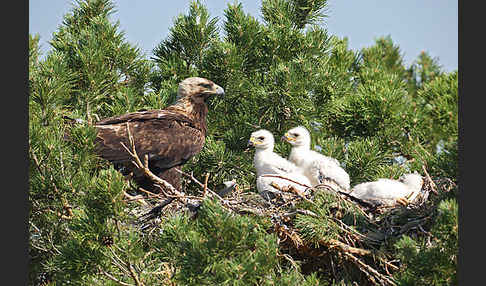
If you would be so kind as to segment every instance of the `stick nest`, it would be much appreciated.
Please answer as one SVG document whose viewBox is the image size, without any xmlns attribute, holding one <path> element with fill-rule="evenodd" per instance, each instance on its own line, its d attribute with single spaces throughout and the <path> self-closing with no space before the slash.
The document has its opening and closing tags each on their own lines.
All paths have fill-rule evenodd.
<svg viewBox="0 0 486 286">
<path fill-rule="evenodd" d="M 213 191 L 207 184 L 209 173 L 202 184 L 191 174 L 180 172 L 202 188 L 199 195 L 187 195 L 153 174 L 149 169 L 147 157 L 142 163 L 136 152 L 130 132 L 129 133 L 130 147 L 124 146 L 133 158 L 133 164 L 161 188 L 158 194 L 138 188 L 139 195 L 124 194 L 127 201 L 138 201 L 139 207 L 130 209 L 136 219 L 135 224 L 143 231 L 154 234 L 160 227 L 160 221 L 177 213 L 185 212 L 197 219 L 197 212 L 204 199 L 216 199 L 229 212 L 235 215 L 252 215 L 269 218 L 272 226 L 268 231 L 275 233 L 278 237 L 280 256 L 291 265 L 301 264 L 302 273 L 322 272 L 333 280 L 337 281 L 351 277 L 355 285 L 396 285 L 392 275 L 401 268 L 400 261 L 392 256 L 386 251 L 390 244 L 404 234 L 415 238 L 432 236 L 427 230 L 431 224 L 435 207 L 434 199 L 441 193 L 458 190 L 456 184 L 448 179 L 432 179 L 424 169 L 426 175 L 421 191 L 412 201 L 400 202 L 393 206 L 374 206 L 349 196 L 331 180 L 313 188 L 305 195 L 285 186 L 273 185 L 281 191 L 271 200 L 266 200 L 257 193 L 245 191 L 239 187 L 236 181 L 225 182 L 225 188 Z"/>
</svg>

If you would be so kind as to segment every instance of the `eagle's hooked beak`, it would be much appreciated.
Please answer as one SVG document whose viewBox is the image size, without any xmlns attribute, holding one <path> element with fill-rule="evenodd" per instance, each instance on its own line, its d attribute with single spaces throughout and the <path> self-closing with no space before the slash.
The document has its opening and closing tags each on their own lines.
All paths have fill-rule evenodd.
<svg viewBox="0 0 486 286">
<path fill-rule="evenodd" d="M 223 88 L 217 85 L 216 86 L 215 94 L 219 96 L 221 96 L 225 94 L 225 92 Z"/>
<path fill-rule="evenodd" d="M 203 92 L 205 100 L 206 100 L 213 97 L 214 96 L 221 96 L 225 94 L 225 92 L 223 88 L 216 84 L 214 84 L 212 89 L 208 89 L 204 91 Z"/>
</svg>

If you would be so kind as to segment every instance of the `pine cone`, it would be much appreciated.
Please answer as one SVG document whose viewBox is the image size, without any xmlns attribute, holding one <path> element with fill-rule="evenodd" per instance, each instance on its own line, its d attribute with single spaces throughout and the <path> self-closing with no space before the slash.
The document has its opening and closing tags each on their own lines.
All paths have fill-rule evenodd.
<svg viewBox="0 0 486 286">
<path fill-rule="evenodd" d="M 101 240 L 103 245 L 109 247 L 113 245 L 114 241 L 113 237 L 110 235 L 106 235 L 101 238 Z"/>
</svg>

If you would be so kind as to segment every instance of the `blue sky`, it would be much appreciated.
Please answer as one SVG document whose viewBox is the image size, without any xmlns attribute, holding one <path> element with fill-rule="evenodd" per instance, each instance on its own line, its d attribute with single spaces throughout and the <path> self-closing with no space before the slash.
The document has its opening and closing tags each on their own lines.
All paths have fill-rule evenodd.
<svg viewBox="0 0 486 286">
<path fill-rule="evenodd" d="M 422 51 L 426 51 L 433 57 L 437 57 L 444 70 L 449 72 L 458 69 L 458 2 L 450 0 L 405 0 L 328 0 L 327 16 L 322 24 L 330 34 L 340 37 L 348 37 L 350 48 L 356 50 L 373 45 L 377 37 L 390 35 L 395 44 L 399 46 L 407 66 L 411 64 Z M 169 1 L 159 0 L 118 0 L 114 1 L 117 11 L 111 16 L 114 21 L 119 20 L 121 29 L 125 32 L 126 40 L 139 47 L 148 57 L 152 56 L 152 49 L 166 37 L 175 17 L 182 13 L 187 13 L 190 0 Z M 44 54 L 50 49 L 48 42 L 61 23 L 64 15 L 70 11 L 74 2 L 69 0 L 29 0 L 29 33 L 40 35 L 41 48 Z M 224 19 L 224 10 L 229 2 L 234 4 L 235 0 L 201 0 L 207 7 L 211 15 L 219 18 L 220 25 Z M 260 11 L 261 1 L 240 0 L 245 12 L 261 19 Z"/>
</svg>

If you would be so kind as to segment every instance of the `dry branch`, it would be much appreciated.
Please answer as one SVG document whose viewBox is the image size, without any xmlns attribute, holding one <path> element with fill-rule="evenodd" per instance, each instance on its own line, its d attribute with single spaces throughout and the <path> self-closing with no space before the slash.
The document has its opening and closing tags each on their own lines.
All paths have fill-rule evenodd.
<svg viewBox="0 0 486 286">
<path fill-rule="evenodd" d="M 273 182 L 271 182 L 271 186 L 280 191 L 285 193 L 289 193 L 289 192 L 296 195 L 306 201 L 313 204 L 315 202 L 313 202 L 305 197 L 305 194 L 298 190 L 293 186 L 283 187 L 279 186 L 277 183 Z M 304 184 L 301 184 L 285 177 L 274 175 L 262 175 L 262 177 L 273 177 L 288 180 L 288 181 L 300 184 L 301 186 L 305 186 L 308 187 Z"/>
<path fill-rule="evenodd" d="M 297 210 L 283 214 L 284 217 L 294 217 L 298 214 L 306 215 L 318 218 L 318 215 L 309 210 L 305 210 L 297 209 Z"/>
<path fill-rule="evenodd" d="M 176 169 L 176 171 L 188 177 L 208 192 L 209 192 L 211 196 L 215 196 L 221 202 L 225 205 L 228 205 L 227 201 L 225 200 L 218 194 L 212 190 L 207 186 L 207 181 L 205 185 L 200 182 L 191 174 L 190 175 L 180 170 Z M 198 199 L 203 199 L 202 197 Z"/>
<path fill-rule="evenodd" d="M 372 252 L 368 250 L 353 247 L 334 239 L 330 239 L 329 241 L 325 241 L 323 240 L 319 241 L 319 244 L 323 245 L 331 249 L 334 248 L 338 248 L 343 252 L 345 252 L 359 255 L 363 256 L 366 255 L 370 255 Z"/>
<path fill-rule="evenodd" d="M 369 278 L 371 282 L 376 283 L 371 275 L 371 274 L 375 277 L 382 281 L 382 285 L 389 285 L 396 286 L 396 283 L 395 283 L 389 279 L 384 275 L 380 273 L 376 270 L 348 252 L 344 252 L 344 255 L 357 265 L 360 270 Z"/>
<path fill-rule="evenodd" d="M 205 179 L 204 183 L 202 196 L 205 197 L 206 195 L 207 190 L 207 186 L 209 175 L 209 173 L 206 173 Z"/>
<path fill-rule="evenodd" d="M 138 186 L 138 190 L 146 194 L 151 198 L 163 198 L 161 194 L 159 193 L 154 193 L 144 189 L 145 188 L 139 187 Z"/>
<path fill-rule="evenodd" d="M 431 178 L 426 169 L 424 165 L 423 164 L 422 168 L 427 179 L 428 180 L 431 187 L 432 192 L 436 195 L 438 195 L 437 187 L 436 185 Z"/>
<path fill-rule="evenodd" d="M 185 195 L 174 188 L 171 184 L 164 180 L 160 178 L 151 172 L 148 166 L 148 157 L 147 153 L 144 157 L 144 162 L 143 164 L 137 154 L 133 138 L 131 134 L 128 122 L 127 121 L 126 125 L 129 143 L 131 148 L 131 150 L 122 142 L 120 142 L 122 145 L 131 156 L 133 160 L 132 162 L 138 169 L 143 171 L 145 175 L 153 181 L 162 185 L 172 192 L 176 196 L 182 197 Z"/>
<path fill-rule="evenodd" d="M 265 174 L 261 176 L 264 177 L 269 177 L 278 178 L 290 181 L 291 182 L 307 188 L 311 188 L 312 187 L 305 184 L 299 182 L 286 177 L 281 176 L 277 175 L 269 174 Z"/>
</svg>

